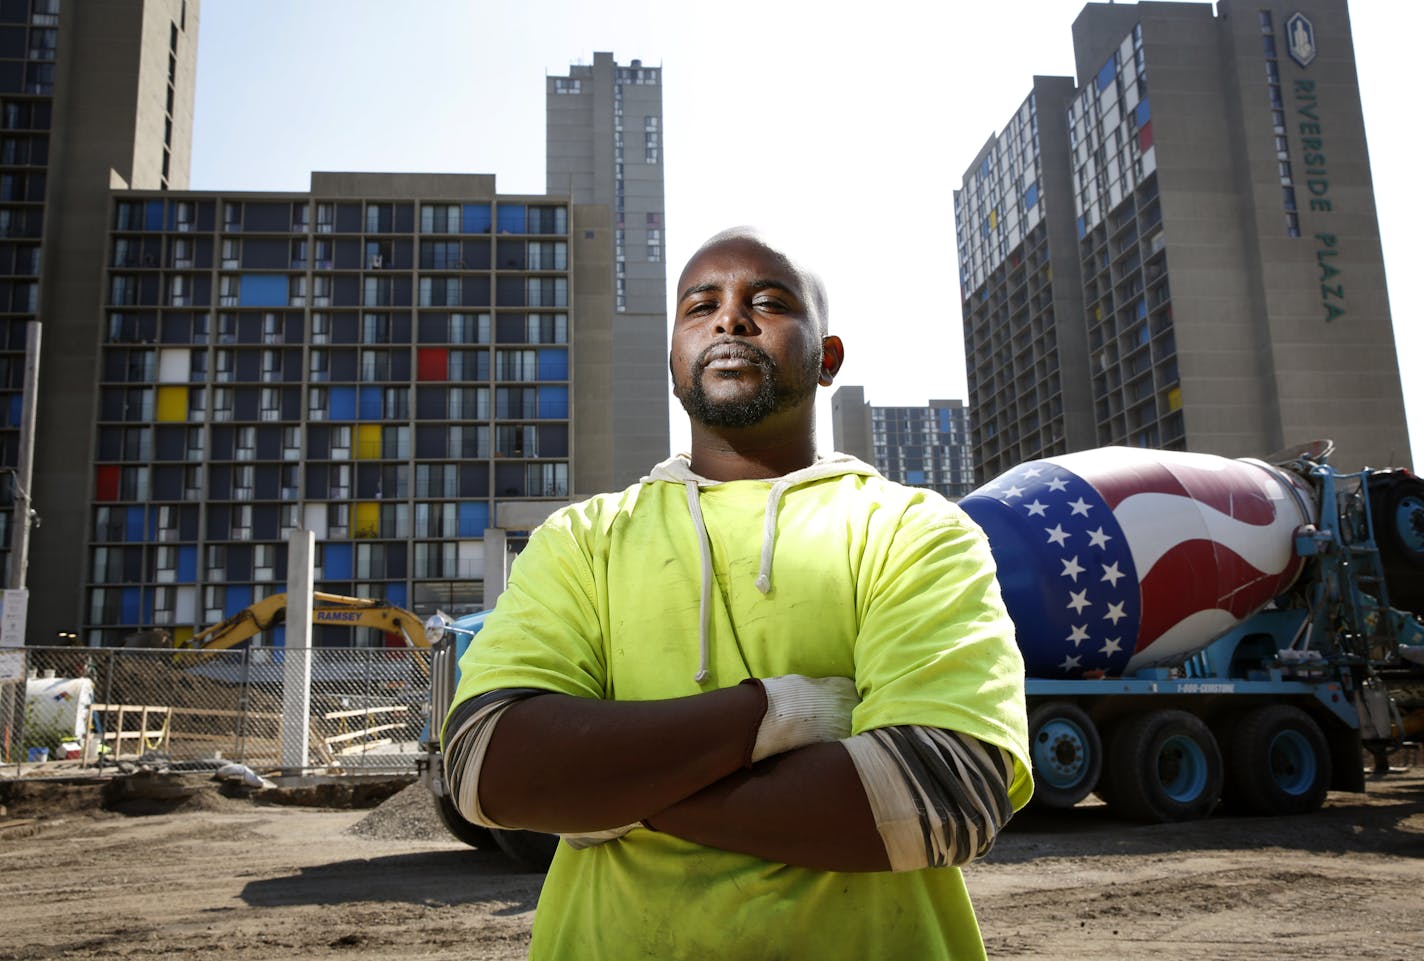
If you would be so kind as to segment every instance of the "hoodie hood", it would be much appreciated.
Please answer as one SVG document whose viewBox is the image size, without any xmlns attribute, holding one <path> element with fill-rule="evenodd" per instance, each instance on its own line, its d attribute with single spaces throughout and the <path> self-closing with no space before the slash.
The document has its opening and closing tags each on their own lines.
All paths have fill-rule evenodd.
<svg viewBox="0 0 1424 961">
<path fill-rule="evenodd" d="M 640 482 L 644 484 L 664 482 L 682 484 L 686 491 L 690 516 L 697 534 L 701 555 L 702 582 L 699 612 L 700 660 L 695 680 L 700 684 L 706 680 L 709 671 L 710 653 L 709 629 L 712 581 L 712 565 L 709 539 L 700 505 L 700 490 L 729 482 L 708 479 L 691 471 L 689 454 L 678 454 L 657 465 Z M 768 486 L 761 557 L 755 587 L 764 595 L 772 590 L 771 573 L 780 503 L 785 493 L 794 487 L 827 478 L 849 474 L 880 476 L 875 468 L 848 454 L 834 453 L 804 468 L 776 478 L 757 479 Z"/>
</svg>

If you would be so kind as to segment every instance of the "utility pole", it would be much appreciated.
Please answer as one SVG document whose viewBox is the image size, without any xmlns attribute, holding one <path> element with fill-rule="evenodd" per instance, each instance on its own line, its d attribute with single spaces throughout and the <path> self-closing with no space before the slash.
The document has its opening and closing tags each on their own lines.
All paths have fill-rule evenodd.
<svg viewBox="0 0 1424 961">
<path fill-rule="evenodd" d="M 34 516 L 31 493 L 41 328 L 40 322 L 32 320 L 28 322 L 17 466 L 12 473 L 12 495 L 13 511 L 9 566 L 6 587 L 13 590 L 25 589 L 28 561 L 29 536 Z"/>
</svg>

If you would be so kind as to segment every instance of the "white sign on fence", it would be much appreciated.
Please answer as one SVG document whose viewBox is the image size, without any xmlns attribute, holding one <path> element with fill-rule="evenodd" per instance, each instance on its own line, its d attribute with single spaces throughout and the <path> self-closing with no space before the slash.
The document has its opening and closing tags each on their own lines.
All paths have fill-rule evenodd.
<svg viewBox="0 0 1424 961">
<path fill-rule="evenodd" d="M 24 643 L 28 601 L 28 589 L 5 589 L 0 596 L 0 647 L 23 647 Z"/>
<path fill-rule="evenodd" d="M 23 650 L 0 650 L 0 683 L 18 681 L 23 679 L 25 675 L 25 654 Z"/>
</svg>

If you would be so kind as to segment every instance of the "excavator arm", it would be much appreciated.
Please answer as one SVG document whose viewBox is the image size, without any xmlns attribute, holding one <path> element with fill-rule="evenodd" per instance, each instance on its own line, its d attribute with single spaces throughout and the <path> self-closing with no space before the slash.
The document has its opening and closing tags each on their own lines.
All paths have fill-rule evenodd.
<svg viewBox="0 0 1424 961">
<path fill-rule="evenodd" d="M 428 647 L 423 623 L 417 615 L 384 601 L 315 592 L 312 623 L 371 627 L 390 633 L 404 636 L 409 647 Z M 254 603 L 219 623 L 193 636 L 186 646 L 209 651 L 229 648 L 283 623 L 286 617 L 287 595 L 281 592 Z"/>
</svg>

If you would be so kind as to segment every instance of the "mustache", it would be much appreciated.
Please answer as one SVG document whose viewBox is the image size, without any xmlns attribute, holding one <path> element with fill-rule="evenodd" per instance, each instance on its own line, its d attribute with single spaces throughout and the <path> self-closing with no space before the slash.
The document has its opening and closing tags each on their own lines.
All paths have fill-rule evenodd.
<svg viewBox="0 0 1424 961">
<path fill-rule="evenodd" d="M 740 341 L 724 340 L 713 343 L 698 354 L 693 365 L 694 373 L 699 374 L 713 361 L 732 358 L 750 361 L 765 369 L 775 369 L 775 363 L 769 354 L 756 345 Z"/>
</svg>

